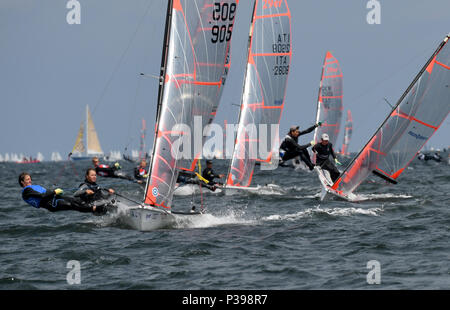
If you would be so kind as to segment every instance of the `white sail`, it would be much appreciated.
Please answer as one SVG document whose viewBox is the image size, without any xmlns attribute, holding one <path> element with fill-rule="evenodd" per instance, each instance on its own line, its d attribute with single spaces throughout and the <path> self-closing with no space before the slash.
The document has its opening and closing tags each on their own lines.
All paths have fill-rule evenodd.
<svg viewBox="0 0 450 310">
<path fill-rule="evenodd" d="M 450 110 L 450 45 L 448 44 L 449 36 L 447 36 L 439 46 L 402 96 L 386 119 L 368 142 L 332 186 L 332 190 L 341 195 L 349 195 L 372 173 L 392 183 L 397 183 L 397 179 L 424 145 L 438 129 L 447 116 Z"/>
<path fill-rule="evenodd" d="M 161 69 L 161 82 L 158 96 L 157 125 L 150 166 L 150 172 L 145 192 L 145 204 L 160 207 L 167 210 L 171 208 L 174 189 L 179 169 L 193 170 L 197 158 L 201 155 L 202 141 L 199 149 L 194 145 L 188 153 L 188 158 L 182 158 L 182 152 L 174 143 L 190 134 L 194 134 L 194 125 L 195 117 L 200 118 L 201 130 L 214 119 L 228 70 L 231 38 L 237 7 L 237 0 L 177 0 L 169 1 Z M 188 148 L 193 145 L 183 145 Z"/>
<path fill-rule="evenodd" d="M 227 180 L 227 186 L 239 186 L 246 187 L 250 186 L 256 161 L 265 162 L 270 162 L 274 151 L 273 146 L 278 147 L 278 127 L 284 105 L 290 63 L 292 54 L 291 47 L 291 16 L 286 0 L 270 2 L 255 0 L 248 44 L 248 55 L 244 86 L 241 102 L 241 109 L 234 151 Z"/>
</svg>

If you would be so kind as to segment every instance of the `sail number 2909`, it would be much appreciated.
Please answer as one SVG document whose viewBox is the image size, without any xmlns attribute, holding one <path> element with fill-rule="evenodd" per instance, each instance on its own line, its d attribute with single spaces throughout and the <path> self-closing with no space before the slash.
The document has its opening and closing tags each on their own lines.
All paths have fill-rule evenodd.
<svg viewBox="0 0 450 310">
<path fill-rule="evenodd" d="M 213 8 L 213 12 L 212 17 L 214 21 L 230 22 L 228 24 L 218 25 L 214 25 L 211 30 L 212 34 L 212 38 L 211 39 L 212 43 L 222 42 L 226 41 L 228 42 L 231 38 L 233 25 L 233 21 L 235 17 L 236 13 L 236 3 L 230 3 L 232 4 L 225 3 L 215 2 Z"/>
</svg>

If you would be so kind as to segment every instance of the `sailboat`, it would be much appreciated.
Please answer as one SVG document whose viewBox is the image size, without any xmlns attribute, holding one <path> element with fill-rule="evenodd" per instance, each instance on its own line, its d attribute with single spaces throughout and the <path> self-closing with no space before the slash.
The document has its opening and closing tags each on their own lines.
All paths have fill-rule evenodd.
<svg viewBox="0 0 450 310">
<path fill-rule="evenodd" d="M 275 1 L 271 2 L 255 0 L 248 42 L 248 49 L 247 64 L 241 102 L 241 107 L 234 149 L 225 187 L 228 191 L 232 189 L 236 190 L 257 191 L 259 187 L 250 187 L 254 170 L 255 163 L 268 164 L 277 159 L 279 135 L 278 129 L 285 100 L 289 70 L 292 55 L 291 42 L 291 14 L 286 0 Z M 269 151 L 261 150 L 262 145 L 271 147 Z"/>
<path fill-rule="evenodd" d="M 327 51 L 322 68 L 321 80 L 319 90 L 316 117 L 316 123 L 322 122 L 321 126 L 316 128 L 314 134 L 314 140 L 316 144 L 320 142 L 322 134 L 328 134 L 329 138 L 329 142 L 335 146 L 339 134 L 343 108 L 343 74 L 338 60 L 333 56 L 331 52 Z M 315 162 L 315 154 L 313 154 L 313 162 Z"/>
<path fill-rule="evenodd" d="M 344 136 L 343 144 L 341 150 L 341 155 L 345 157 L 346 157 L 350 156 L 349 147 L 350 140 L 352 135 L 353 127 L 352 115 L 350 110 L 347 110 L 347 116 L 345 125 Z"/>
<path fill-rule="evenodd" d="M 149 175 L 147 179 L 143 203 L 129 207 L 125 219 L 130 226 L 141 231 L 157 229 L 174 225 L 178 217 L 189 218 L 200 216 L 201 212 L 178 212 L 173 210 L 173 195 L 179 171 L 192 169 L 201 155 L 196 149 L 192 158 L 178 158 L 181 152 L 174 145 L 186 135 L 187 131 L 192 127 L 195 119 L 200 117 L 202 129 L 213 120 L 218 106 L 229 67 L 229 56 L 231 40 L 238 0 L 217 1 L 213 0 L 169 0 L 167 8 L 166 23 L 162 57 L 158 98 L 156 125 Z"/>
<path fill-rule="evenodd" d="M 97 134 L 88 105 L 86 105 L 86 110 L 85 114 L 86 120 L 81 122 L 79 131 L 76 140 L 75 144 L 69 157 L 74 160 L 83 160 L 90 159 L 95 156 L 103 156 L 103 152 L 101 147 L 99 141 Z M 87 148 L 84 146 L 87 145 Z M 83 140 L 87 140 L 84 142 Z"/>
<path fill-rule="evenodd" d="M 392 184 L 397 184 L 397 180 L 424 145 L 438 129 L 447 116 L 450 110 L 450 55 L 449 34 L 442 41 L 393 108 L 385 120 L 366 144 L 333 184 L 325 173 L 319 174 L 322 185 L 321 199 L 322 200 L 330 193 L 346 200 L 355 201 L 362 198 L 353 193 L 358 187 L 371 173 Z"/>
</svg>

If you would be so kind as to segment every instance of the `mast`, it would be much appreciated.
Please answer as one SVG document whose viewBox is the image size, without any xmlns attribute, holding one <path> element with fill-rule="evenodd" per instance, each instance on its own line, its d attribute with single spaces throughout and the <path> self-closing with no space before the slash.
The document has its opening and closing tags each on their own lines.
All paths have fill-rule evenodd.
<svg viewBox="0 0 450 310">
<path fill-rule="evenodd" d="M 152 151 L 152 155 L 150 160 L 149 171 L 148 175 L 145 189 L 144 194 L 144 201 L 146 199 L 149 183 L 149 179 L 151 175 L 155 152 L 156 150 L 156 141 L 158 136 L 159 128 L 158 124 L 160 116 L 164 89 L 165 83 L 164 83 L 166 71 L 167 60 L 171 26 L 172 14 L 173 0 L 168 0 L 167 10 L 166 14 L 165 35 L 164 33 L 163 47 L 160 70 L 159 85 L 157 104 L 157 109 L 155 125 L 155 133 L 153 143 Z"/>
<path fill-rule="evenodd" d="M 89 137 L 88 118 L 88 105 L 86 105 L 86 119 L 85 117 L 86 123 L 86 130 L 85 134 L 86 138 L 86 154 L 90 153 L 89 152 L 89 140 L 88 142 Z"/>
</svg>

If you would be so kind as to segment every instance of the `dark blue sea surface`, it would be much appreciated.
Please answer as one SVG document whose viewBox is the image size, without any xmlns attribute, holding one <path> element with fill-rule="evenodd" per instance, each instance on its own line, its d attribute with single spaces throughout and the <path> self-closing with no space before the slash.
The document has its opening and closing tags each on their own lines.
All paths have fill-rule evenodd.
<svg viewBox="0 0 450 310">
<path fill-rule="evenodd" d="M 91 162 L 68 162 L 28 164 L 0 163 L 1 178 L 0 223 L 0 289 L 115 289 L 188 290 L 262 289 L 277 290 L 319 289 L 450 289 L 450 165 L 443 163 L 414 161 L 401 177 L 397 185 L 388 184 L 373 175 L 356 191 L 367 199 L 354 203 L 332 199 L 321 202 L 319 198 L 320 186 L 317 174 L 290 168 L 279 168 L 273 172 L 256 170 L 252 184 L 262 186 L 257 194 L 239 193 L 231 195 L 205 193 L 193 197 L 198 206 L 202 197 L 209 214 L 193 222 L 179 224 L 171 228 L 148 232 L 136 231 L 125 225 L 120 215 L 114 214 L 100 216 L 72 211 L 53 213 L 27 205 L 21 198 L 21 189 L 16 181 L 20 172 L 27 171 L 33 176 L 33 183 L 49 187 L 62 187 L 68 195 L 83 181 L 83 173 Z M 116 189 L 118 193 L 140 202 L 143 197 L 143 186 L 123 180 L 99 178 L 98 184 Z M 67 264 L 77 260 L 80 264 L 80 284 L 69 284 L 67 277 L 72 270 Z M 186 211 L 191 207 L 193 196 L 176 197 L 174 209 Z M 227 173 L 227 161 L 215 161 L 215 171 Z M 124 172 L 132 174 L 133 164 L 121 161 Z M 378 272 L 380 284 L 369 284 L 374 272 Z M 281 189 L 273 190 L 263 186 L 270 183 L 279 185 Z M 370 261 L 379 262 L 379 271 L 371 267 Z"/>
</svg>

